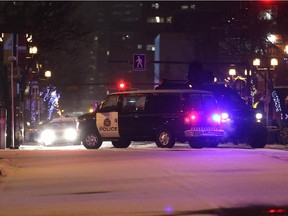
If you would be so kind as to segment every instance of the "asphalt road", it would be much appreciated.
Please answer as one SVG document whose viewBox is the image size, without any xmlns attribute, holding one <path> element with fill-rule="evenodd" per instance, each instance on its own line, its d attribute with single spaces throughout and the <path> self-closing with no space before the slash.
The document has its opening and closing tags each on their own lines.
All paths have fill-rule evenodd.
<svg viewBox="0 0 288 216">
<path fill-rule="evenodd" d="M 182 144 L 177 145 L 172 149 L 164 149 L 156 148 L 154 143 L 139 143 L 126 149 L 116 149 L 106 142 L 101 149 L 95 150 L 87 150 L 81 146 L 61 146 L 41 147 L 30 144 L 24 145 L 18 150 L 0 150 L 0 167 L 3 172 L 0 178 L 0 216 L 66 216 L 123 215 L 127 216 L 194 215 L 249 215 L 270 215 L 274 212 L 283 213 L 278 215 L 288 215 L 288 171 L 288 153 L 285 146 L 277 145 L 270 145 L 263 149 L 252 149 L 244 145 L 234 146 L 221 146 L 217 148 L 192 149 Z"/>
</svg>

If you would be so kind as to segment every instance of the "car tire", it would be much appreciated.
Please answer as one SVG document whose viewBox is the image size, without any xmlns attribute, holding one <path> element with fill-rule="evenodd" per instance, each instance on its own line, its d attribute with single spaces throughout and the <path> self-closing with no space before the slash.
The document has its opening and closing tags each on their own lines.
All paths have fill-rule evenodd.
<svg viewBox="0 0 288 216">
<path fill-rule="evenodd" d="M 156 140 L 155 140 L 157 147 L 164 148 L 170 148 L 174 147 L 175 143 L 175 140 L 174 135 L 171 131 L 170 129 L 166 128 L 160 128 L 157 132 L 156 136 Z"/>
<path fill-rule="evenodd" d="M 95 132 L 88 132 L 90 133 L 86 133 L 82 140 L 82 142 L 85 148 L 90 149 L 97 149 L 101 147 L 102 143 L 102 142 L 101 138 L 99 134 Z"/>
<path fill-rule="evenodd" d="M 264 148 L 267 142 L 267 133 L 266 128 L 259 128 L 261 127 L 257 128 L 253 134 L 251 134 L 250 138 L 249 136 L 249 141 L 248 141 L 250 146 L 253 148 Z"/>
<path fill-rule="evenodd" d="M 112 145 L 116 148 L 128 148 L 130 146 L 131 142 L 132 141 L 124 140 L 120 140 L 118 141 L 112 141 Z"/>
</svg>

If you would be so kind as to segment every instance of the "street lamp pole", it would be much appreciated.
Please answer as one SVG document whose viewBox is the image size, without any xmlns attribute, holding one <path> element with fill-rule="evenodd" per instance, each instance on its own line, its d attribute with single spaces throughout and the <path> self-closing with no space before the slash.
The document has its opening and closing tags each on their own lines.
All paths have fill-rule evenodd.
<svg viewBox="0 0 288 216">
<path fill-rule="evenodd" d="M 14 139 L 15 136 L 14 131 L 14 120 L 15 122 L 14 117 L 14 76 L 13 78 L 14 70 L 14 61 L 16 61 L 16 57 L 14 56 L 9 56 L 8 58 L 8 62 L 9 60 L 11 64 L 11 148 L 15 148 Z"/>
<path fill-rule="evenodd" d="M 270 94 L 269 89 L 271 89 L 269 75 L 271 72 L 271 71 L 275 70 L 275 68 L 278 64 L 278 60 L 275 58 L 270 59 L 270 63 L 268 63 L 268 59 L 266 59 L 265 65 L 264 67 L 260 67 L 261 63 L 260 59 L 257 58 L 253 60 L 253 66 L 256 66 L 256 69 L 259 71 L 264 71 L 264 110 L 266 118 L 266 126 L 270 125 L 269 124 L 269 107 L 270 103 L 268 93 Z"/>
</svg>

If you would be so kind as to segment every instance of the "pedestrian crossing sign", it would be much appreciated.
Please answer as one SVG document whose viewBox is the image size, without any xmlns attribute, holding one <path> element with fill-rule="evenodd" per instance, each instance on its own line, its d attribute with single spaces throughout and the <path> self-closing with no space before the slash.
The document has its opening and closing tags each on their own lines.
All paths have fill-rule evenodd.
<svg viewBox="0 0 288 216">
<path fill-rule="evenodd" d="M 133 57 L 133 71 L 145 71 L 146 69 L 146 55 L 144 54 L 134 54 Z"/>
</svg>

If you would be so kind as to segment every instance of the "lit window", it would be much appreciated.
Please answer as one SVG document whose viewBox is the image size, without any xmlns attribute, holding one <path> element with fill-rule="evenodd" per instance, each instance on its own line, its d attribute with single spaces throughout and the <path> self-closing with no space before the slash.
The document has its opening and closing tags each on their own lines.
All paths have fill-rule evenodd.
<svg viewBox="0 0 288 216">
<path fill-rule="evenodd" d="M 107 57 L 108 56 L 110 55 L 110 51 L 108 49 L 106 52 Z"/>
<path fill-rule="evenodd" d="M 155 3 L 151 5 L 153 7 L 151 8 L 159 9 L 160 7 L 159 3 Z"/>
<path fill-rule="evenodd" d="M 182 5 L 181 8 L 182 10 L 186 10 L 190 8 L 189 7 L 188 5 Z"/>
<path fill-rule="evenodd" d="M 165 21 L 166 20 L 162 17 L 157 16 L 155 17 L 148 17 L 147 19 L 147 23 L 164 23 Z"/>
<path fill-rule="evenodd" d="M 160 23 L 160 17 L 158 16 L 155 17 L 156 23 Z"/>
<path fill-rule="evenodd" d="M 149 51 L 155 51 L 155 46 L 153 45 L 146 45 L 146 50 Z"/>
<path fill-rule="evenodd" d="M 138 44 L 137 47 L 137 49 L 142 49 L 142 45 L 140 44 Z"/>
<path fill-rule="evenodd" d="M 172 23 L 172 17 L 167 17 L 166 22 L 168 23 Z"/>
</svg>

